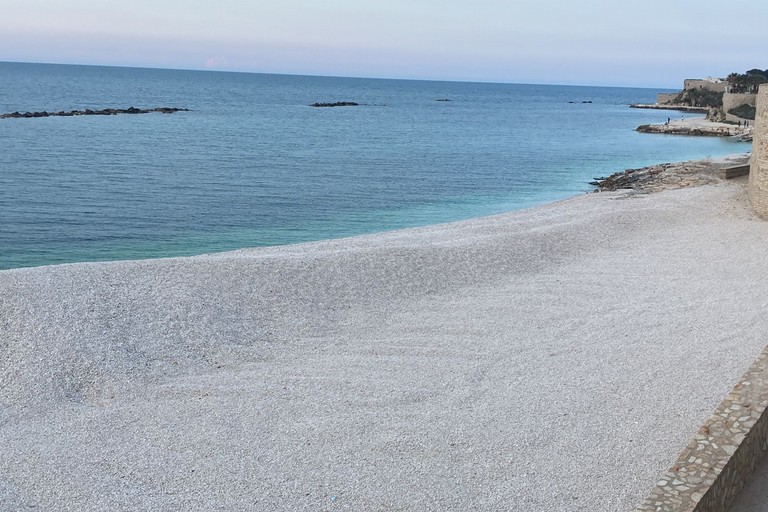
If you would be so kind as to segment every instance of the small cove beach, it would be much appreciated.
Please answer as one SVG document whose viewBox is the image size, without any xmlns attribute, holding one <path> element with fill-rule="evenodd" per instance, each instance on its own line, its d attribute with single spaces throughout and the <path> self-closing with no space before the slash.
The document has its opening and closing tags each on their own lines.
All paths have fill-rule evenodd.
<svg viewBox="0 0 768 512">
<path fill-rule="evenodd" d="M 654 482 L 764 346 L 768 284 L 761 254 L 768 239 L 768 226 L 748 209 L 744 178 L 641 195 L 624 190 L 586 195 L 504 215 L 343 239 L 184 258 L 60 265 L 0 271 L 0 332 L 4 355 L 0 369 L 0 502 L 10 507 L 97 509 L 110 508 L 317 510 L 454 510 L 599 511 L 628 510 L 642 500 Z"/>
</svg>

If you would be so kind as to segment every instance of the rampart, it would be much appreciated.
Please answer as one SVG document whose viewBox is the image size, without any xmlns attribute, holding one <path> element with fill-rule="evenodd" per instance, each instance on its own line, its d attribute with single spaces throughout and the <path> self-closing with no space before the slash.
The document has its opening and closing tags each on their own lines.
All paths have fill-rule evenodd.
<svg viewBox="0 0 768 512">
<path fill-rule="evenodd" d="M 747 104 L 745 105 L 756 106 L 756 94 L 746 93 L 726 93 L 723 96 L 723 110 L 726 114 L 726 120 L 735 122 L 741 120 L 741 118 L 728 113 L 729 110 Z"/>
<path fill-rule="evenodd" d="M 656 104 L 663 105 L 673 103 L 674 101 L 681 92 L 695 89 L 704 90 L 708 90 L 716 92 L 725 92 L 727 88 L 727 82 L 719 79 L 685 79 L 684 84 L 683 91 L 668 93 L 661 93 L 657 94 Z"/>
<path fill-rule="evenodd" d="M 749 199 L 753 209 L 758 216 L 768 220 L 768 84 L 761 84 L 756 98 L 757 109 L 753 132 L 753 140 L 750 169 L 748 191 Z"/>
<path fill-rule="evenodd" d="M 702 89 L 709 90 L 716 92 L 725 92 L 728 84 L 724 81 L 716 81 L 704 79 L 684 79 L 684 90 L 698 89 Z"/>
</svg>

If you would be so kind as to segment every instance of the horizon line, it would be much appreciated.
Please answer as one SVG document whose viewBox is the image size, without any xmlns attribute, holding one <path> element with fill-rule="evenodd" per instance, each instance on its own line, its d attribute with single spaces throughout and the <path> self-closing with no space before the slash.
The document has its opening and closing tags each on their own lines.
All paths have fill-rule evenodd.
<svg viewBox="0 0 768 512">
<path fill-rule="evenodd" d="M 529 82 L 510 82 L 491 80 L 467 79 L 446 79 L 403 77 L 367 76 L 345 75 L 326 75 L 307 73 L 294 73 L 245 70 L 200 68 L 166 67 L 139 65 L 128 65 L 61 62 L 15 61 L 0 60 L 0 63 L 40 65 L 97 67 L 156 70 L 181 71 L 223 73 L 252 74 L 324 78 L 339 78 L 373 80 L 389 80 L 458 83 L 469 83 L 507 85 L 535 85 L 581 87 L 594 87 L 644 89 L 678 90 L 678 87 L 652 86 L 622 85 L 603 85 L 543 82 L 539 83 Z M 685 80 L 692 80 L 696 78 L 689 78 Z"/>
</svg>

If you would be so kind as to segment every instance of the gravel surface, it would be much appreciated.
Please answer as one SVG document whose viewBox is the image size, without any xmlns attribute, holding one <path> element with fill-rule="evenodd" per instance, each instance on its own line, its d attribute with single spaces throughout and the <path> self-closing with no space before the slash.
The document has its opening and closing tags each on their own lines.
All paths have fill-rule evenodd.
<svg viewBox="0 0 768 512">
<path fill-rule="evenodd" d="M 765 344 L 768 330 L 768 223 L 756 219 L 747 209 L 744 179 L 630 197 L 618 192 L 593 194 L 507 215 L 341 240 L 178 259 L 53 266 L 0 272 L 0 510 L 257 510 L 261 511 L 420 510 L 621 511 L 638 504 Z"/>
</svg>

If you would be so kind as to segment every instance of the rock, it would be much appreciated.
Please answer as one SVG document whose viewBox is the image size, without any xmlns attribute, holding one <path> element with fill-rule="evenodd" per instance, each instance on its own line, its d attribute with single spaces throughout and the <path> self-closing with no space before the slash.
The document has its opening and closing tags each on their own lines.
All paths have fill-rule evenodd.
<svg viewBox="0 0 768 512">
<path fill-rule="evenodd" d="M 624 189 L 632 190 L 632 194 L 656 192 L 667 189 L 698 186 L 719 181 L 723 179 L 721 175 L 724 164 L 714 164 L 707 160 L 701 160 L 677 163 L 664 163 L 637 169 L 629 169 L 615 173 L 605 178 L 597 178 L 589 184 L 597 187 L 596 192 L 603 191 L 614 191 Z"/>
<path fill-rule="evenodd" d="M 153 112 L 158 112 L 168 114 L 183 111 L 190 111 L 186 108 L 166 107 L 161 107 L 150 109 L 139 109 L 134 107 L 130 107 L 126 109 L 117 109 L 111 108 L 100 110 L 85 109 L 84 111 L 75 110 L 69 111 L 49 112 L 45 111 L 39 112 L 31 112 L 21 113 L 17 111 L 10 113 L 0 115 L 0 119 L 11 118 L 26 118 L 49 117 L 53 116 L 60 117 L 67 117 L 85 115 L 106 115 L 129 114 L 143 114 Z"/>
<path fill-rule="evenodd" d="M 314 103 L 309 106 L 314 107 L 329 107 L 350 106 L 358 106 L 359 104 L 355 102 L 347 101 L 340 101 L 342 102 L 328 103 Z"/>
<path fill-rule="evenodd" d="M 171 114 L 176 112 L 185 111 L 189 111 L 189 109 L 183 108 L 182 108 L 160 107 L 159 108 L 151 109 L 152 112 L 157 112 L 167 114 Z"/>
</svg>

